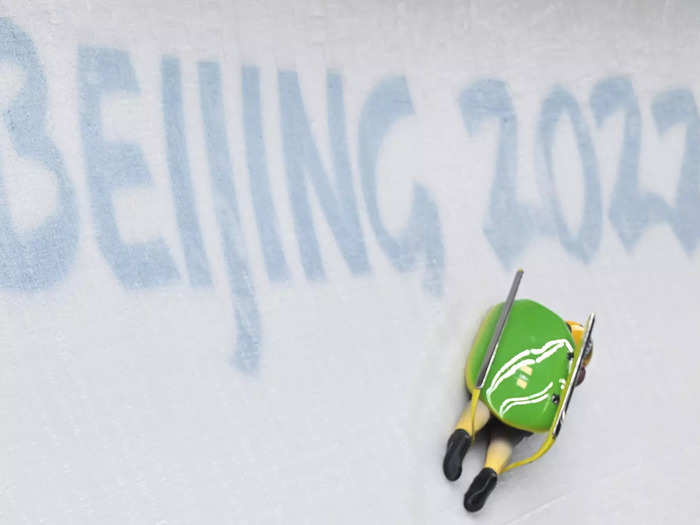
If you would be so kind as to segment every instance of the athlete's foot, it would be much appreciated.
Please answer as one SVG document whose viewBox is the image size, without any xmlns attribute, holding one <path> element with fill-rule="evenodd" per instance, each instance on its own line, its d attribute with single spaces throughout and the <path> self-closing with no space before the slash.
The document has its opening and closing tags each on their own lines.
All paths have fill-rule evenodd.
<svg viewBox="0 0 700 525">
<path fill-rule="evenodd" d="M 489 495 L 496 486 L 498 475 L 492 468 L 484 468 L 474 479 L 466 493 L 464 499 L 464 506 L 467 511 L 472 512 L 480 510 L 484 505 Z"/>
<path fill-rule="evenodd" d="M 462 463 L 471 443 L 471 438 L 465 430 L 461 429 L 456 429 L 449 438 L 443 464 L 443 471 L 447 479 L 451 481 L 455 481 L 460 477 L 462 469 Z"/>
</svg>

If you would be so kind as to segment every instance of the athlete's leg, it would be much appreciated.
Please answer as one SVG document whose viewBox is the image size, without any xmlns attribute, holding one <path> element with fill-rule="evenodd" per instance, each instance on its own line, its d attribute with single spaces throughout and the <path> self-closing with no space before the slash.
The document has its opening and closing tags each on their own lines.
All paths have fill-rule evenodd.
<svg viewBox="0 0 700 525">
<path fill-rule="evenodd" d="M 463 411 L 450 438 L 449 438 L 443 463 L 443 471 L 448 480 L 453 481 L 460 477 L 462 469 L 462 462 L 476 433 L 484 427 L 490 418 L 490 412 L 487 406 L 483 402 L 478 401 L 474 421 L 475 430 L 471 428 L 470 406 L 467 406 Z"/>
<path fill-rule="evenodd" d="M 509 463 L 514 447 L 530 433 L 509 427 L 499 421 L 497 424 L 492 424 L 490 435 L 490 441 L 487 449 L 484 467 L 480 473 L 475 477 L 464 497 L 464 507 L 471 512 L 480 510 L 495 487 L 498 477 Z"/>
</svg>

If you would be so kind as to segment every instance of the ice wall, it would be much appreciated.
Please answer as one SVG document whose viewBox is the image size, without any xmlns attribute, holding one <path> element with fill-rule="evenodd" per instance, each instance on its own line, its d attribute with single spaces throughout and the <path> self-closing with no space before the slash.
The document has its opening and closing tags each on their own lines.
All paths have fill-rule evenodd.
<svg viewBox="0 0 700 525">
<path fill-rule="evenodd" d="M 129 2 L 43 0 L 0 5 L 0 238 L 0 465 L 0 522 L 9 524 L 392 523 L 696 523 L 699 518 L 694 471 L 700 464 L 697 444 L 698 353 L 693 342 L 700 311 L 700 122 L 696 97 L 700 84 L 700 5 L 693 2 L 412 1 L 404 2 Z M 473 446 L 459 482 L 447 483 L 440 471 L 445 442 L 465 401 L 462 369 L 470 337 L 486 307 L 503 299 L 515 267 L 527 270 L 521 292 L 572 319 L 598 312 L 595 358 L 555 448 L 538 463 L 504 475 L 483 512 L 467 516 L 460 500 L 483 457 L 483 442 Z M 534 437 L 517 454 L 534 448 Z"/>
</svg>

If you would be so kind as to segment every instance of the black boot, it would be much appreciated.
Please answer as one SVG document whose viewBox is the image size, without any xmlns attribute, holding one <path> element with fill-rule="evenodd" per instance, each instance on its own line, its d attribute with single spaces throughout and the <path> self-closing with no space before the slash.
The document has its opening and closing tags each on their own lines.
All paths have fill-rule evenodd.
<svg viewBox="0 0 700 525">
<path fill-rule="evenodd" d="M 462 469 L 462 463 L 471 443 L 471 438 L 465 430 L 461 429 L 456 429 L 449 438 L 443 464 L 443 471 L 447 479 L 451 481 L 455 481 L 460 477 Z"/>
<path fill-rule="evenodd" d="M 490 468 L 483 468 L 479 474 L 475 477 L 465 495 L 464 500 L 464 506 L 467 511 L 472 512 L 480 510 L 484 505 L 489 495 L 495 487 L 497 482 L 498 476 L 496 472 Z"/>
</svg>

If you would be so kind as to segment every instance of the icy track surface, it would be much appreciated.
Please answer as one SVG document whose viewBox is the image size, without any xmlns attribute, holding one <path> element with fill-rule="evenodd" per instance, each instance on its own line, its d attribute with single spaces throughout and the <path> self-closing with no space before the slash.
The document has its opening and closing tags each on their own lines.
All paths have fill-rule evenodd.
<svg viewBox="0 0 700 525">
<path fill-rule="evenodd" d="M 700 434 L 697 329 L 700 312 L 700 67 L 700 5 L 696 2 L 411 1 L 307 2 L 226 1 L 140 2 L 12 0 L 1 2 L 0 55 L 0 524 L 463 524 L 698 523 L 697 476 Z M 504 298 L 515 268 L 526 269 L 521 293 L 576 321 L 596 311 L 595 356 L 555 448 L 535 464 L 504 475 L 481 514 L 467 515 L 461 497 L 482 463 L 485 442 L 478 440 L 466 460 L 461 480 L 449 484 L 440 472 L 445 443 L 466 400 L 462 372 L 469 344 L 484 310 Z M 532 437 L 515 452 L 521 458 L 538 445 Z"/>
</svg>

